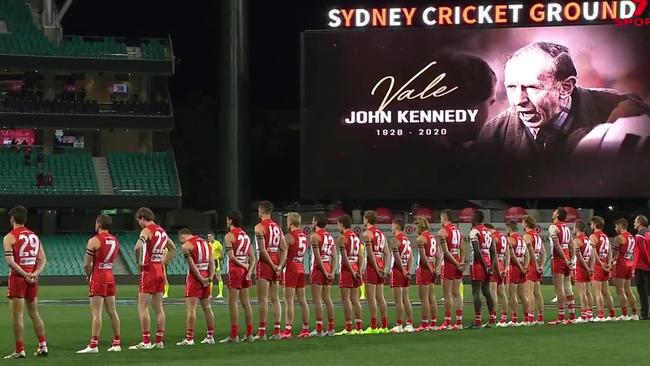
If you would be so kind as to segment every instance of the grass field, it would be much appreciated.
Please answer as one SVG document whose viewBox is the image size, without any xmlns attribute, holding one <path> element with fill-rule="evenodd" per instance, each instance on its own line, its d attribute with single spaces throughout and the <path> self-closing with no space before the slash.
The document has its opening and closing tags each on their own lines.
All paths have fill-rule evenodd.
<svg viewBox="0 0 650 366">
<path fill-rule="evenodd" d="M 608 364 L 623 365 L 636 365 L 648 362 L 647 354 L 650 322 L 641 321 L 562 326 L 547 326 L 423 333 L 357 336 L 281 341 L 247 344 L 231 344 L 201 345 L 185 348 L 175 346 L 185 335 L 185 312 L 183 304 L 169 304 L 166 308 L 166 350 L 128 351 L 128 346 L 139 342 L 140 334 L 136 306 L 131 304 L 121 304 L 118 309 L 122 322 L 123 351 L 119 353 L 104 352 L 111 340 L 110 324 L 105 316 L 99 355 L 76 355 L 75 351 L 86 346 L 90 335 L 89 307 L 85 302 L 86 287 L 80 286 L 44 286 L 40 288 L 41 312 L 46 324 L 50 356 L 46 359 L 36 359 L 31 356 L 37 342 L 26 314 L 26 341 L 28 356 L 27 360 L 0 360 L 0 363 L 67 365 L 91 364 L 96 365 L 129 364 L 138 365 L 282 365 L 313 364 L 369 364 L 373 365 L 423 363 L 470 365 L 502 364 L 551 365 L 579 364 L 594 365 Z M 0 350 L 3 355 L 13 352 L 13 340 L 7 301 L 3 298 L 0 302 Z M 229 331 L 227 306 L 221 302 L 214 305 L 216 320 L 215 338 L 222 339 Z M 135 300 L 136 286 L 120 286 L 118 297 L 123 300 Z M 197 316 L 196 338 L 203 339 L 205 329 L 200 310 Z M 182 299 L 182 286 L 173 286 L 170 297 L 177 303 Z M 473 311 L 470 303 L 465 302 L 465 325 L 471 322 Z M 337 307 L 337 331 L 344 326 L 342 309 Z M 555 316 L 556 308 L 549 306 L 545 315 L 547 320 Z M 544 293 L 547 301 L 553 297 L 552 288 L 545 286 Z M 414 306 L 414 320 L 417 326 L 420 316 L 419 307 Z M 48 302 L 48 300 L 79 300 L 64 304 L 59 301 Z M 466 286 L 465 297 L 469 301 L 471 291 Z M 254 305 L 255 325 L 257 329 L 257 309 Z M 389 318 L 393 320 L 394 309 L 390 307 Z M 300 329 L 298 318 L 293 329 Z M 392 299 L 387 289 L 387 299 Z M 412 301 L 417 298 L 413 291 Z"/>
</svg>

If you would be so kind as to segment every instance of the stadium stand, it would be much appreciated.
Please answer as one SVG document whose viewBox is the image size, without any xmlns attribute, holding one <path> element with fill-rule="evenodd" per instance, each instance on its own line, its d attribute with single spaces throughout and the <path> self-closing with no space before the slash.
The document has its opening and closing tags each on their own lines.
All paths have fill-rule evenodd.
<svg viewBox="0 0 650 366">
<path fill-rule="evenodd" d="M 43 244 L 45 248 L 48 261 L 45 269 L 43 273 L 44 276 L 84 275 L 84 259 L 85 247 L 88 239 L 88 235 L 78 234 L 50 236 L 42 238 Z"/>
<path fill-rule="evenodd" d="M 34 195 L 45 194 L 77 194 L 86 195 L 99 194 L 98 186 L 91 155 L 86 152 L 70 152 L 45 155 L 42 170 L 36 166 L 36 152 L 32 150 L 31 155 L 31 164 L 26 167 L 24 152 L 16 152 L 9 149 L 0 149 L 0 168 L 4 173 L 0 175 L 0 194 L 30 194 Z M 52 186 L 38 188 L 36 184 L 36 175 L 41 171 L 50 173 L 53 177 Z"/>
<path fill-rule="evenodd" d="M 162 196 L 170 196 L 179 194 L 176 171 L 174 161 L 170 152 L 133 153 L 114 152 L 108 155 L 107 159 L 113 182 L 115 194 L 122 195 L 139 195 Z"/>
<path fill-rule="evenodd" d="M 165 116 L 170 115 L 171 111 L 169 102 L 127 102 L 117 101 L 110 103 L 99 103 L 95 100 L 80 100 L 74 101 L 56 100 L 56 101 L 44 99 L 36 100 L 30 97 L 23 97 L 9 95 L 5 96 L 0 105 L 0 112 L 35 113 L 76 114 L 129 115 L 156 116 L 162 115 Z"/>
<path fill-rule="evenodd" d="M 118 235 L 121 247 L 120 254 L 126 265 L 126 266 L 130 273 L 134 274 L 138 273 L 137 262 L 133 248 L 135 244 L 138 239 L 138 232 L 126 232 Z"/>
<path fill-rule="evenodd" d="M 152 60 L 171 59 L 171 54 L 166 45 L 167 40 L 161 39 L 143 39 L 134 44 L 112 37 L 96 37 L 66 36 L 60 44 L 52 42 L 36 27 L 29 6 L 22 0 L 0 0 L 0 21 L 4 23 L 5 32 L 0 32 L 0 53 L 5 54 L 44 56 L 95 58 L 138 58 Z M 130 53 L 128 47 L 135 47 Z M 135 51 L 139 48 L 139 58 Z"/>
</svg>

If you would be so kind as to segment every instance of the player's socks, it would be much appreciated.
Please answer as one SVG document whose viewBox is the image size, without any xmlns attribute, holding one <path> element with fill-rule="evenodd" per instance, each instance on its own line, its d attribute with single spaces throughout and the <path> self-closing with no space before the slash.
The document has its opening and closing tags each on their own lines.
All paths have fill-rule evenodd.
<svg viewBox="0 0 650 366">
<path fill-rule="evenodd" d="M 289 334 L 292 333 L 292 325 L 288 324 L 285 324 L 285 334 Z"/>
<path fill-rule="evenodd" d="M 218 296 L 221 297 L 223 296 L 223 290 L 224 286 L 223 281 L 222 281 L 218 283 Z"/>
<path fill-rule="evenodd" d="M 151 341 L 150 332 L 143 332 L 142 337 L 142 343 L 148 344 L 152 342 Z"/>
<path fill-rule="evenodd" d="M 616 315 L 615 309 L 611 309 L 610 311 L 609 309 L 609 317 L 613 318 L 617 316 Z"/>
<path fill-rule="evenodd" d="M 511 322 L 516 323 L 518 322 L 518 317 L 517 313 L 512 313 L 511 316 Z"/>
<path fill-rule="evenodd" d="M 238 336 L 238 325 L 231 325 L 230 337 L 234 339 L 235 338 Z"/>
<path fill-rule="evenodd" d="M 543 313 L 538 313 L 537 317 L 537 321 L 540 322 L 544 322 Z"/>
<path fill-rule="evenodd" d="M 93 349 L 98 347 L 98 345 L 99 341 L 97 336 L 92 336 L 90 341 L 89 344 L 89 348 Z"/>
<path fill-rule="evenodd" d="M 603 310 L 599 310 L 597 314 L 598 318 L 604 318 L 604 312 Z"/>
<path fill-rule="evenodd" d="M 253 325 L 251 324 L 247 324 L 246 327 L 246 336 L 248 337 L 252 336 L 253 330 Z"/>
<path fill-rule="evenodd" d="M 186 332 L 186 338 L 188 341 L 192 341 L 194 338 L 194 330 L 192 329 L 187 329 Z"/>
<path fill-rule="evenodd" d="M 16 353 L 24 352 L 25 350 L 24 346 L 24 342 L 20 341 L 16 341 L 15 343 L 15 347 Z"/>
<path fill-rule="evenodd" d="M 258 336 L 263 337 L 266 335 L 266 322 L 263 321 L 259 322 L 258 335 Z"/>
<path fill-rule="evenodd" d="M 462 315 L 463 311 L 461 310 L 456 310 L 456 325 L 462 325 Z"/>
<path fill-rule="evenodd" d="M 567 302 L 569 309 L 569 319 L 571 320 L 575 320 L 575 296 L 573 295 L 568 295 L 567 298 Z"/>
<path fill-rule="evenodd" d="M 387 317 L 381 317 L 381 320 L 382 328 L 387 328 L 388 326 L 388 321 Z"/>
<path fill-rule="evenodd" d="M 121 339 L 119 335 L 113 337 L 112 346 L 121 346 Z"/>
<path fill-rule="evenodd" d="M 334 331 L 334 326 L 335 324 L 334 319 L 328 319 L 328 331 Z"/>
<path fill-rule="evenodd" d="M 396 320 L 396 326 L 402 326 L 403 322 L 402 320 Z"/>
<path fill-rule="evenodd" d="M 451 311 L 446 311 L 445 316 L 444 324 L 446 325 L 450 325 L 451 323 Z"/>
<path fill-rule="evenodd" d="M 413 323 L 412 319 L 407 319 L 406 324 L 407 326 L 410 325 L 412 326 Z"/>
<path fill-rule="evenodd" d="M 275 322 L 274 325 L 274 333 L 272 334 L 279 334 L 280 332 L 281 327 L 280 322 Z"/>
<path fill-rule="evenodd" d="M 362 323 L 362 319 L 355 319 L 355 328 L 357 331 L 361 331 L 363 327 Z"/>
<path fill-rule="evenodd" d="M 482 320 L 481 312 L 475 312 L 474 320 L 473 325 L 481 325 L 481 318 Z"/>
<path fill-rule="evenodd" d="M 496 324 L 496 311 L 491 311 L 489 315 L 489 324 Z"/>
<path fill-rule="evenodd" d="M 322 332 L 323 330 L 323 323 L 322 319 L 318 319 L 317 317 L 316 322 L 316 331 L 318 332 Z"/>
<path fill-rule="evenodd" d="M 345 325 L 345 327 L 346 331 L 351 332 L 353 328 L 352 327 L 352 321 L 350 320 L 346 320 Z"/>
<path fill-rule="evenodd" d="M 375 317 L 371 317 L 371 329 L 377 329 L 377 318 Z"/>
<path fill-rule="evenodd" d="M 425 328 L 429 327 L 429 322 L 428 318 L 424 318 L 424 316 L 421 320 L 421 328 Z"/>
<path fill-rule="evenodd" d="M 156 343 L 160 343 L 163 342 L 164 338 L 164 334 L 165 334 L 164 330 L 159 329 L 156 333 Z"/>
<path fill-rule="evenodd" d="M 435 327 L 437 323 L 437 319 L 436 317 L 432 317 L 429 322 L 429 326 L 431 327 Z"/>
<path fill-rule="evenodd" d="M 500 323 L 506 323 L 507 321 L 507 314 L 508 313 L 504 312 L 501 314 Z"/>
<path fill-rule="evenodd" d="M 621 307 L 621 312 L 623 316 L 627 316 L 628 314 L 628 312 L 627 307 Z"/>
<path fill-rule="evenodd" d="M 206 334 L 206 338 L 210 338 L 208 339 L 214 338 L 214 329 L 215 328 L 211 327 L 209 328 L 208 329 Z"/>
<path fill-rule="evenodd" d="M 563 321 L 565 320 L 565 308 L 563 307 L 558 307 L 558 320 Z"/>
<path fill-rule="evenodd" d="M 307 323 L 303 323 L 302 328 L 303 331 L 308 331 L 309 329 L 309 324 Z"/>
</svg>

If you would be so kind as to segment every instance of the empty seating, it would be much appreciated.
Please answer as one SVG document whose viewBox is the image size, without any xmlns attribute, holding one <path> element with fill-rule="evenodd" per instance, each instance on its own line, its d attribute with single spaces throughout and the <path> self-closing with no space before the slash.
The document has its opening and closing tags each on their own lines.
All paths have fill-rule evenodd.
<svg viewBox="0 0 650 366">
<path fill-rule="evenodd" d="M 4 21 L 8 32 L 0 34 L 0 54 L 9 54 L 44 56 L 75 57 L 94 58 L 129 58 L 126 41 L 118 40 L 112 37 L 94 38 L 86 38 L 79 36 L 68 36 L 59 44 L 52 42 L 35 26 L 30 9 L 24 0 L 0 0 L 0 20 Z M 138 44 L 128 46 L 139 46 L 142 58 L 151 60 L 170 59 L 171 55 L 165 39 L 147 39 Z"/>
<path fill-rule="evenodd" d="M 99 194 L 98 186 L 91 155 L 82 151 L 76 152 L 72 150 L 66 153 L 48 154 L 44 155 L 44 163 L 41 170 L 36 165 L 36 151 L 31 151 L 31 165 L 25 166 L 24 151 L 15 152 L 5 147 L 0 150 L 0 169 L 3 173 L 0 177 L 0 194 L 48 195 L 53 194 L 78 194 L 86 195 Z M 36 176 L 40 171 L 52 174 L 53 178 L 52 186 L 38 188 L 36 184 Z"/>
<path fill-rule="evenodd" d="M 107 159 L 115 191 L 115 194 L 122 195 L 170 196 L 179 195 L 179 191 L 175 165 L 172 154 L 165 152 L 141 153 L 123 153 L 110 153 Z"/>
</svg>

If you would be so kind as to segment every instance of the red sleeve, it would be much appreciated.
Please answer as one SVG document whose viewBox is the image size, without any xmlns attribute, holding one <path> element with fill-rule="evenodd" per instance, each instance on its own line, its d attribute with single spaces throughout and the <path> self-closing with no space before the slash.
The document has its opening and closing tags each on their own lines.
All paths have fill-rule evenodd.
<svg viewBox="0 0 650 366">
<path fill-rule="evenodd" d="M 643 270 L 650 270 L 650 255 L 648 251 L 647 245 L 650 238 L 650 233 L 647 233 L 643 236 L 637 235 L 637 239 L 639 239 L 637 245 L 638 254 L 635 268 L 637 267 Z"/>
</svg>

